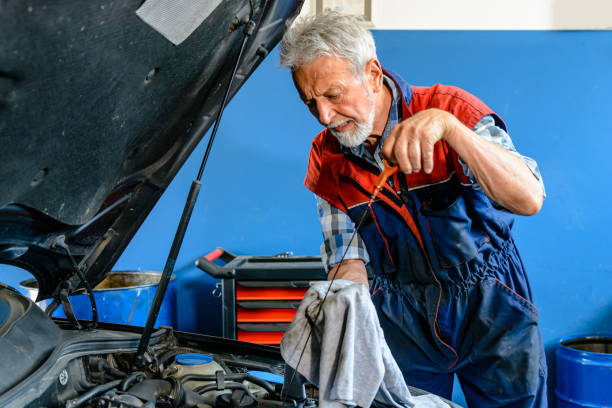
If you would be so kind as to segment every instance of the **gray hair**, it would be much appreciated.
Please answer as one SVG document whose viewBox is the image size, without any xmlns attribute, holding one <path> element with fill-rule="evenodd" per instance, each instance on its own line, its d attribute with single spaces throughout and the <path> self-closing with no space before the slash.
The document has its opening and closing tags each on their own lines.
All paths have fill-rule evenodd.
<svg viewBox="0 0 612 408">
<path fill-rule="evenodd" d="M 373 37 L 362 18 L 357 16 L 347 15 L 332 11 L 328 11 L 322 14 L 311 16 L 295 21 L 282 38 L 279 48 L 280 60 L 280 65 L 288 67 L 294 71 L 302 66 L 310 63 L 322 56 L 333 56 L 347 59 L 355 75 L 362 76 L 365 65 L 369 60 L 376 57 L 376 49 Z"/>
</svg>

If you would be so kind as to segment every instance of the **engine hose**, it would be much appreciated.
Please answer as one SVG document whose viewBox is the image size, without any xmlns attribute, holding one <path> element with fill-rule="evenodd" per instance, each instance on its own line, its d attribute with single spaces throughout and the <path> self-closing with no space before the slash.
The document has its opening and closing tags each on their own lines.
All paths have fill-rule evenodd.
<svg viewBox="0 0 612 408">
<path fill-rule="evenodd" d="M 107 373 L 115 377 L 124 378 L 126 378 L 128 375 L 124 372 L 110 366 L 105 366 L 104 369 Z"/>
<path fill-rule="evenodd" d="M 243 384 L 239 383 L 227 383 L 224 385 L 224 389 L 240 389 L 244 391 L 250 397 L 256 400 L 254 396 L 248 388 L 248 387 Z M 217 390 L 217 384 L 210 384 L 208 385 L 202 386 L 194 389 L 193 391 L 201 395 L 206 393 L 210 391 Z"/>
<path fill-rule="evenodd" d="M 263 388 L 271 395 L 275 395 L 275 389 L 273 385 L 268 382 L 264 380 L 249 374 L 246 374 L 244 379 Z"/>
<path fill-rule="evenodd" d="M 120 384 L 122 380 L 116 380 L 105 384 L 100 385 L 88 391 L 84 394 L 78 398 L 69 400 L 66 403 L 66 408 L 75 408 L 80 406 L 87 401 L 97 395 L 116 387 Z"/>
<path fill-rule="evenodd" d="M 164 353 L 158 358 L 159 362 L 165 366 L 169 359 L 174 357 L 179 354 L 188 353 L 198 353 L 199 351 L 192 348 L 184 347 L 177 347 Z"/>
<path fill-rule="evenodd" d="M 296 408 L 297 404 L 294 400 L 288 400 L 292 402 L 288 402 L 278 401 L 273 400 L 263 399 L 256 399 L 259 408 Z"/>
<path fill-rule="evenodd" d="M 196 393 L 188 388 L 184 387 L 182 391 L 181 399 L 177 401 L 175 400 L 174 406 L 185 407 L 200 407 L 202 403 L 210 406 L 211 407 L 215 407 L 217 404 L 215 399 L 211 398 L 205 397 Z"/>
<path fill-rule="evenodd" d="M 170 382 L 172 387 L 171 398 L 173 402 L 173 407 L 178 407 L 184 405 L 180 403 L 185 399 L 184 387 L 182 383 L 177 379 L 173 377 L 166 380 Z"/>
<path fill-rule="evenodd" d="M 215 399 L 208 398 L 198 394 L 187 387 L 184 387 L 178 379 L 171 377 L 166 381 L 169 381 L 172 387 L 171 396 L 171 402 L 173 407 L 199 407 L 203 404 L 205 404 L 215 408 L 216 404 Z"/>
<path fill-rule="evenodd" d="M 213 381 L 217 380 L 215 375 L 193 374 L 188 374 L 181 377 L 181 382 L 184 383 L 188 381 L 194 380 L 203 381 Z M 227 379 L 230 379 L 228 375 L 223 378 Z"/>
<path fill-rule="evenodd" d="M 239 374 L 231 374 L 224 376 L 224 380 L 237 381 L 243 381 L 245 380 L 258 385 L 263 388 L 271 395 L 275 395 L 275 390 L 273 386 L 266 381 L 246 373 L 241 373 Z M 217 378 L 216 375 L 188 374 L 180 378 L 182 383 L 193 380 L 200 381 L 216 381 Z"/>
<path fill-rule="evenodd" d="M 106 360 L 102 358 L 94 358 L 89 361 L 90 367 L 92 367 L 98 372 L 105 372 L 116 378 L 116 377 L 123 378 L 127 377 L 127 373 L 115 368 Z"/>
<path fill-rule="evenodd" d="M 145 373 L 140 371 L 138 371 L 132 373 L 124 379 L 122 381 L 120 387 L 121 391 L 127 391 L 128 388 L 138 379 L 142 377 L 146 377 Z"/>
</svg>

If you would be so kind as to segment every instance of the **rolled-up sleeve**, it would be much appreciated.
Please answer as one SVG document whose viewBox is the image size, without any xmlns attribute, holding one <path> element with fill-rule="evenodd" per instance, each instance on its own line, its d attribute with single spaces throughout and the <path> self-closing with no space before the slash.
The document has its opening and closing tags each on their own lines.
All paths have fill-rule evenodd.
<svg viewBox="0 0 612 408">
<path fill-rule="evenodd" d="M 369 261 L 369 256 L 365 244 L 359 234 L 354 234 L 355 230 L 355 226 L 353 222 L 347 214 L 330 204 L 325 200 L 315 195 L 317 204 L 317 208 L 323 236 L 323 242 L 320 249 L 323 265 L 329 270 L 343 259 L 361 259 L 367 264 Z"/>
<path fill-rule="evenodd" d="M 546 191 L 538 165 L 535 160 L 529 157 L 521 155 L 516 149 L 510 137 L 506 131 L 495 124 L 495 119 L 490 115 L 486 115 L 474 126 L 473 131 L 480 136 L 489 141 L 520 157 L 527 166 L 538 181 L 541 187 L 543 196 L 546 197 Z M 464 174 L 470 179 L 474 188 L 480 189 L 474 175 L 467 165 L 459 158 Z"/>
</svg>

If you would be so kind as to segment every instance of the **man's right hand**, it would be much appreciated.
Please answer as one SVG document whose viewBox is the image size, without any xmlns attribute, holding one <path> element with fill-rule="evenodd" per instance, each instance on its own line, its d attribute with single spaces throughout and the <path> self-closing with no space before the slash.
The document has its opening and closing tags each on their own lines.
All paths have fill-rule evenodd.
<svg viewBox="0 0 612 408">
<path fill-rule="evenodd" d="M 346 259 L 334 266 L 328 273 L 328 280 L 337 279 L 344 279 L 364 284 L 369 289 L 369 285 L 364 261 L 360 259 Z"/>
</svg>

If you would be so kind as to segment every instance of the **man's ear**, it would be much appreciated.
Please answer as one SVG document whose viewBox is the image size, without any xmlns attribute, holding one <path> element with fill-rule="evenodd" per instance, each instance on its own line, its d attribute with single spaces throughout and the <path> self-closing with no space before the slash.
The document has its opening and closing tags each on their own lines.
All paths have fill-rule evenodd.
<svg viewBox="0 0 612 408">
<path fill-rule="evenodd" d="M 371 88 L 374 93 L 381 92 L 383 85 L 383 73 L 382 68 L 379 62 L 376 58 L 372 58 L 366 63 L 365 67 L 365 71 L 366 79 Z"/>
</svg>

